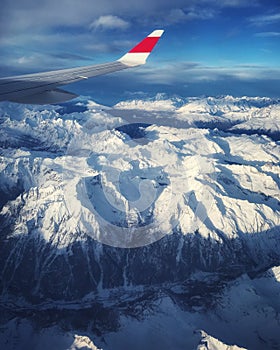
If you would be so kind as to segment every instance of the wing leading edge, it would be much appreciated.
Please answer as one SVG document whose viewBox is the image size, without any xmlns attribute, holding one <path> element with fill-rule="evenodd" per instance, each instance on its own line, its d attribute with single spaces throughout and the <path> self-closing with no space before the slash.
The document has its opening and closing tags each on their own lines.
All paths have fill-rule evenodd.
<svg viewBox="0 0 280 350">
<path fill-rule="evenodd" d="M 0 79 L 0 101 L 8 101 L 21 103 L 40 104 L 46 104 L 63 102 L 72 99 L 78 95 L 57 88 L 58 87 L 93 77 L 110 73 L 145 64 L 148 57 L 151 52 L 164 31 L 162 30 L 155 30 L 126 54 L 116 61 L 103 64 L 94 65 L 60 70 L 3 78 Z"/>
</svg>

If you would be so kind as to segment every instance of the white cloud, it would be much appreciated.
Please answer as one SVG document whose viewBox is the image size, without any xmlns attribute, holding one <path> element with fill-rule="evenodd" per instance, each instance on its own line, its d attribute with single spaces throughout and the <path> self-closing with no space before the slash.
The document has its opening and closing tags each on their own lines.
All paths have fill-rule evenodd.
<svg viewBox="0 0 280 350">
<path fill-rule="evenodd" d="M 190 83 L 223 81 L 224 80 L 253 81 L 280 79 L 280 70 L 277 66 L 275 68 L 257 65 L 244 64 L 242 65 L 220 66 L 207 66 L 199 63 L 191 62 L 178 62 L 175 64 L 169 64 L 159 67 L 150 64 L 141 68 L 141 71 L 135 71 L 134 74 L 147 83 L 155 84 L 153 83 L 172 85 L 181 84 L 186 82 Z"/>
<path fill-rule="evenodd" d="M 203 19 L 208 19 L 213 18 L 216 14 L 217 16 L 217 11 L 213 9 L 207 8 L 209 9 L 194 9 L 196 8 L 192 9 L 187 13 L 187 19 L 191 20 L 200 19 L 205 20 Z"/>
<path fill-rule="evenodd" d="M 187 16 L 183 10 L 179 8 L 173 8 L 166 17 L 166 21 L 171 24 L 180 22 L 186 20 Z"/>
<path fill-rule="evenodd" d="M 209 9 L 199 9 L 194 7 L 188 9 L 184 11 L 182 9 L 178 8 L 171 9 L 169 13 L 165 15 L 165 24 L 173 24 L 181 22 L 189 21 L 194 20 L 201 19 L 201 20 L 213 18 L 215 16 L 216 12 L 217 11 L 207 8 Z"/>
<path fill-rule="evenodd" d="M 105 28 L 122 28 L 127 27 L 129 21 L 136 21 L 136 24 L 143 23 L 155 24 L 161 21 L 162 24 L 169 23 L 167 17 L 169 17 L 170 23 L 198 18 L 205 18 L 219 12 L 219 9 L 227 7 L 240 7 L 249 6 L 257 0 L 202 0 L 198 2 L 197 0 L 140 0 L 130 0 L 129 2 L 125 0 L 85 0 L 77 2 L 76 0 L 16 0 L 12 1 L 8 0 L 1 0 L 0 23 L 0 36 L 4 36 L 10 33 L 20 34 L 23 31 L 31 30 L 32 34 L 58 27 L 70 26 L 75 26 L 87 28 L 90 23 L 95 23 L 95 25 Z M 121 19 L 124 14 L 126 20 Z"/>
<path fill-rule="evenodd" d="M 258 37 L 278 37 L 280 36 L 280 32 L 258 32 L 260 33 L 255 33 L 255 36 Z"/>
<path fill-rule="evenodd" d="M 258 26 L 268 25 L 276 22 L 280 22 L 280 13 L 275 13 L 273 14 L 256 16 L 249 18 L 249 22 L 253 25 Z"/>
<path fill-rule="evenodd" d="M 92 22 L 90 26 L 91 29 L 100 29 L 105 30 L 110 29 L 108 30 L 117 29 L 126 29 L 130 26 L 129 22 L 128 22 L 117 16 L 111 15 L 104 15 L 106 16 L 101 16 Z"/>
<path fill-rule="evenodd" d="M 207 2 L 218 7 L 249 7 L 256 6 L 258 5 L 258 1 L 254 0 L 246 0 L 248 1 L 240 0 L 205 0 L 205 2 Z"/>
</svg>

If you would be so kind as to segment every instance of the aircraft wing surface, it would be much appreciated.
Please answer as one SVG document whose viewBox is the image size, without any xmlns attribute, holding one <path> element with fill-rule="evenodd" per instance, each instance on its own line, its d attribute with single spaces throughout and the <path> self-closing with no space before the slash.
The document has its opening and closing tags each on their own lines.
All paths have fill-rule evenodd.
<svg viewBox="0 0 280 350">
<path fill-rule="evenodd" d="M 155 30 L 148 36 L 126 54 L 116 61 L 102 64 L 74 68 L 31 74 L 9 77 L 0 79 L 0 101 L 9 101 L 21 103 L 40 104 L 46 104 L 63 102 L 71 99 L 77 97 L 77 95 L 59 88 L 61 86 L 69 84 L 86 79 L 134 67 L 145 64 L 149 55 L 164 31 L 162 30 Z"/>
</svg>

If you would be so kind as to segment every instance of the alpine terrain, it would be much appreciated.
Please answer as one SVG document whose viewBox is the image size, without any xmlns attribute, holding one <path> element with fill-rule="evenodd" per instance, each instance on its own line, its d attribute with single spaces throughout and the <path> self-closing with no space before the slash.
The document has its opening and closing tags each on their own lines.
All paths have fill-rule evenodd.
<svg viewBox="0 0 280 350">
<path fill-rule="evenodd" d="M 158 94 L 152 99 L 144 98 L 120 102 L 112 107 L 102 106 L 85 97 L 60 105 L 36 106 L 2 102 L 0 106 L 0 222 L 0 349 L 101 349 L 106 350 L 135 349 L 187 350 L 194 349 L 280 349 L 280 179 L 280 100 L 261 97 L 220 97 L 182 98 Z"/>
</svg>

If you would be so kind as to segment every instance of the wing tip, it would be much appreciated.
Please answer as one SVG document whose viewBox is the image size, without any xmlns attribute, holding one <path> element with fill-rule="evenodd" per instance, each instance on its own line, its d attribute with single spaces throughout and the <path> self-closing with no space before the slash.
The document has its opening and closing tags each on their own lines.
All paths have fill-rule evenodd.
<svg viewBox="0 0 280 350">
<path fill-rule="evenodd" d="M 148 57 L 164 32 L 164 30 L 158 29 L 156 30 L 155 30 L 146 37 L 139 43 L 127 53 L 118 60 L 119 61 L 127 66 L 132 67 L 145 64 Z"/>
<path fill-rule="evenodd" d="M 155 30 L 151 33 L 147 36 L 149 37 L 161 37 L 163 35 L 164 31 L 165 30 L 160 29 L 156 29 L 158 30 Z"/>
</svg>

